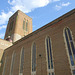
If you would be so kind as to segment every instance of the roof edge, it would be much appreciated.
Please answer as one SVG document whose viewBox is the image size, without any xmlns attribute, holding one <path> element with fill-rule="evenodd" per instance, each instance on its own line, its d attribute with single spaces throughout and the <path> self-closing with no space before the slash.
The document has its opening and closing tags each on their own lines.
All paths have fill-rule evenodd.
<svg viewBox="0 0 75 75">
<path fill-rule="evenodd" d="M 36 34 L 45 29 L 55 24 L 68 17 L 75 13 L 75 7 L 74 9 L 70 11 L 56 19 L 42 27 L 33 32 L 26 36 L 17 41 L 12 44 L 14 45 L 18 44 L 17 43 L 22 41 L 34 35 L 35 34 Z M 9 48 L 10 48 L 10 47 L 9 46 Z"/>
<path fill-rule="evenodd" d="M 33 32 L 26 36 L 15 42 L 14 43 L 14 44 L 18 43 L 18 42 L 28 38 L 33 35 L 39 33 L 37 32 L 44 30 L 42 29 L 46 29 L 46 28 L 51 26 L 66 18 L 75 13 L 75 9 L 72 10 L 65 14 L 56 19 L 42 27 Z"/>
</svg>

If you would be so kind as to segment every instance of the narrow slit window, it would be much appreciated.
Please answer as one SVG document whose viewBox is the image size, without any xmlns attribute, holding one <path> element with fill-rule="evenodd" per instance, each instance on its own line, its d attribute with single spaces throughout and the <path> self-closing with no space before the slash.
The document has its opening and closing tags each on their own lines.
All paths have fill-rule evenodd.
<svg viewBox="0 0 75 75">
<path fill-rule="evenodd" d="M 23 30 L 25 30 L 25 18 L 23 21 Z"/>
<path fill-rule="evenodd" d="M 21 51 L 20 58 L 20 75 L 23 75 L 23 71 L 24 61 L 24 46 Z"/>
<path fill-rule="evenodd" d="M 11 32 L 13 28 L 14 21 L 12 21 L 9 26 L 9 32 Z"/>
<path fill-rule="evenodd" d="M 26 22 L 26 31 L 28 31 L 28 19 Z"/>
</svg>

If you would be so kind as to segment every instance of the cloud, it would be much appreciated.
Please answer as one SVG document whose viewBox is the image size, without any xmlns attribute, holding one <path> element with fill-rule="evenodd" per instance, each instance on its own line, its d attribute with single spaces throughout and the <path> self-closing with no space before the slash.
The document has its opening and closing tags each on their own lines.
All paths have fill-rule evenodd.
<svg viewBox="0 0 75 75">
<path fill-rule="evenodd" d="M 53 0 L 54 2 L 59 1 L 61 0 Z"/>
<path fill-rule="evenodd" d="M 62 8 L 70 5 L 72 3 L 69 2 L 65 3 L 64 2 L 60 3 L 60 4 L 55 6 L 56 11 L 57 10 L 60 10 Z"/>
<path fill-rule="evenodd" d="M 60 10 L 62 7 L 58 5 L 56 5 L 55 8 L 56 10 Z"/>
<path fill-rule="evenodd" d="M 8 2 L 11 6 L 12 4 L 11 10 L 14 11 L 18 10 L 18 9 L 26 13 L 30 12 L 34 9 L 39 7 L 43 7 L 50 3 L 51 2 L 53 1 L 51 0 L 11 0 L 13 1 L 8 0 Z"/>
<path fill-rule="evenodd" d="M 2 25 L 1 27 L 0 25 L 0 30 L 7 27 L 6 25 Z"/>
<path fill-rule="evenodd" d="M 1 34 L 0 33 L 0 38 L 3 38 L 5 34 L 5 33 Z"/>
<path fill-rule="evenodd" d="M 67 6 L 71 4 L 72 3 L 68 2 L 66 3 L 62 3 L 62 6 Z"/>
<path fill-rule="evenodd" d="M 59 0 L 11 0 L 13 1 L 8 0 L 8 2 L 11 6 L 12 4 L 11 10 L 15 12 L 16 10 L 20 10 L 26 13 L 30 12 L 36 8 L 41 7 L 43 7 L 49 4 L 50 3 L 58 1 L 61 1 Z"/>
<path fill-rule="evenodd" d="M 10 10 L 6 13 L 3 11 L 1 12 L 0 17 L 0 25 L 6 24 L 6 23 L 11 15 L 16 11 L 19 10 L 24 11 L 22 12 L 26 13 L 30 12 L 36 8 L 43 7 L 49 4 L 50 3 L 58 1 L 61 1 L 59 0 L 8 0 L 8 4 L 11 6 L 8 8 Z"/>
<path fill-rule="evenodd" d="M 8 21 L 9 17 L 14 13 L 10 11 L 7 13 L 6 13 L 3 11 L 2 10 L 0 17 L 0 25 L 4 24 Z"/>
</svg>

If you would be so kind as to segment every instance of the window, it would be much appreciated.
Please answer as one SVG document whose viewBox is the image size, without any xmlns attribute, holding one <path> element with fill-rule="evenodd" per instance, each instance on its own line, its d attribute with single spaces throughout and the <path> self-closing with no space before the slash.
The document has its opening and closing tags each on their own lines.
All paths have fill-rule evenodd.
<svg viewBox="0 0 75 75">
<path fill-rule="evenodd" d="M 74 43 L 71 31 L 69 28 L 65 28 L 64 32 L 65 30 L 64 34 L 65 32 L 65 37 L 68 50 L 68 54 L 70 59 L 71 65 L 71 69 L 74 71 L 73 68 L 75 65 L 75 50 Z M 73 75 L 74 75 L 74 73 L 73 71 Z"/>
<path fill-rule="evenodd" d="M 23 71 L 24 59 L 24 46 L 21 51 L 20 58 L 20 74 L 18 75 L 23 75 Z"/>
<path fill-rule="evenodd" d="M 23 23 L 23 30 L 28 31 L 28 19 L 26 22 L 24 18 Z"/>
<path fill-rule="evenodd" d="M 25 30 L 25 18 L 23 21 L 23 30 Z"/>
<path fill-rule="evenodd" d="M 26 22 L 26 31 L 28 31 L 28 19 Z"/>
<path fill-rule="evenodd" d="M 73 70 L 73 75 L 75 75 L 75 70 Z"/>
<path fill-rule="evenodd" d="M 12 31 L 13 27 L 14 21 L 12 21 L 9 26 L 9 32 Z"/>
<path fill-rule="evenodd" d="M 36 75 L 36 45 L 37 44 L 33 43 L 32 50 L 32 75 Z"/>
<path fill-rule="evenodd" d="M 15 59 L 15 55 L 16 55 L 13 51 L 12 58 L 10 70 L 10 75 L 13 75 L 13 71 Z"/>
<path fill-rule="evenodd" d="M 51 45 L 51 41 L 49 37 L 47 37 L 46 40 L 46 47 L 47 53 L 47 57 L 48 69 L 48 75 L 54 75 L 54 72 L 53 63 L 52 50 Z"/>
<path fill-rule="evenodd" d="M 7 56 L 5 59 L 3 70 L 3 74 L 1 75 L 5 75 L 6 64 L 7 62 Z"/>
</svg>

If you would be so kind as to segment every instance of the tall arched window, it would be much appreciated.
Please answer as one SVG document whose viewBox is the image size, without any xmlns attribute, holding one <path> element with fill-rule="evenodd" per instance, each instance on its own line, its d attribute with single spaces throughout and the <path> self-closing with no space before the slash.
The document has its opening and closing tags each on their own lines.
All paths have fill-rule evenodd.
<svg viewBox="0 0 75 75">
<path fill-rule="evenodd" d="M 2 75 L 5 75 L 6 65 L 7 61 L 7 57 L 6 57 L 4 62 L 3 71 Z"/>
<path fill-rule="evenodd" d="M 66 41 L 68 52 L 68 53 L 70 60 L 71 64 L 71 68 L 74 74 L 75 74 L 75 68 L 73 71 L 73 66 L 75 66 L 75 50 L 74 43 L 71 31 L 69 28 L 65 28 L 64 31 Z"/>
<path fill-rule="evenodd" d="M 23 47 L 20 54 L 20 69 L 19 74 L 22 75 L 23 75 L 23 71 L 24 61 L 24 47 Z"/>
<path fill-rule="evenodd" d="M 10 75 L 13 75 L 13 71 L 15 62 L 15 54 L 16 56 L 15 52 L 13 52 L 11 62 L 10 73 Z"/>
<path fill-rule="evenodd" d="M 33 43 L 32 48 L 32 75 L 36 75 L 36 45 L 37 44 Z"/>
<path fill-rule="evenodd" d="M 52 47 L 50 37 L 47 37 L 46 40 L 46 45 L 47 57 L 48 69 L 48 75 L 54 75 L 54 74 L 53 61 L 52 53 L 52 49 L 51 45 Z"/>
</svg>

